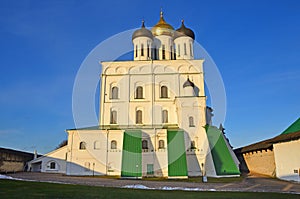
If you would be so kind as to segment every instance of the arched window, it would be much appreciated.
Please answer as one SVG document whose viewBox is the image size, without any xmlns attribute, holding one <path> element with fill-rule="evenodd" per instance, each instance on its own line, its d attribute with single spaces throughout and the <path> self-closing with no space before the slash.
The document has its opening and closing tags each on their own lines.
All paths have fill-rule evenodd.
<svg viewBox="0 0 300 199">
<path fill-rule="evenodd" d="M 160 94 L 161 98 L 168 98 L 168 87 L 166 86 L 161 86 L 160 92 L 161 90 Z"/>
<path fill-rule="evenodd" d="M 86 143 L 84 142 L 80 142 L 79 149 L 81 150 L 85 150 L 86 148 Z"/>
<path fill-rule="evenodd" d="M 142 143 L 142 149 L 148 149 L 148 141 L 147 140 L 143 140 Z"/>
<path fill-rule="evenodd" d="M 100 149 L 100 142 L 99 141 L 95 141 L 94 144 L 94 149 Z"/>
<path fill-rule="evenodd" d="M 113 110 L 111 110 L 110 120 L 110 124 L 117 124 L 117 111 Z"/>
<path fill-rule="evenodd" d="M 143 87 L 142 86 L 138 86 L 137 88 L 136 86 L 136 97 L 134 98 L 139 99 L 143 99 Z"/>
<path fill-rule="evenodd" d="M 184 55 L 187 55 L 187 50 L 186 43 L 184 43 Z"/>
<path fill-rule="evenodd" d="M 168 111 L 167 110 L 163 110 L 162 113 L 162 123 L 168 123 Z"/>
<path fill-rule="evenodd" d="M 142 111 L 141 110 L 137 110 L 136 113 L 136 124 L 142 124 Z"/>
<path fill-rule="evenodd" d="M 190 43 L 190 56 L 193 56 L 192 43 Z"/>
<path fill-rule="evenodd" d="M 136 45 L 135 57 L 139 56 L 138 55 L 138 45 Z"/>
<path fill-rule="evenodd" d="M 55 162 L 51 162 L 50 165 L 50 169 L 55 169 L 56 167 L 56 163 Z"/>
<path fill-rule="evenodd" d="M 114 99 L 118 99 L 118 94 L 119 90 L 118 87 L 114 86 L 113 88 L 112 86 L 111 94 L 111 98 Z"/>
<path fill-rule="evenodd" d="M 164 144 L 165 146 L 164 141 L 165 140 L 159 140 L 159 149 L 164 149 L 165 148 Z"/>
<path fill-rule="evenodd" d="M 141 44 L 141 56 L 144 56 L 144 44 Z"/>
<path fill-rule="evenodd" d="M 111 149 L 117 149 L 117 141 L 116 140 L 112 140 L 111 143 Z"/>
<path fill-rule="evenodd" d="M 189 118 L 189 125 L 190 127 L 194 127 L 195 126 L 194 123 L 194 119 L 191 115 Z"/>
<path fill-rule="evenodd" d="M 162 45 L 162 59 L 166 59 L 165 54 L 165 45 Z"/>
<path fill-rule="evenodd" d="M 191 141 L 191 147 L 189 148 L 193 149 L 196 149 L 195 141 Z"/>
<path fill-rule="evenodd" d="M 150 51 L 149 44 L 147 44 L 147 56 L 149 59 L 150 55 Z"/>
</svg>

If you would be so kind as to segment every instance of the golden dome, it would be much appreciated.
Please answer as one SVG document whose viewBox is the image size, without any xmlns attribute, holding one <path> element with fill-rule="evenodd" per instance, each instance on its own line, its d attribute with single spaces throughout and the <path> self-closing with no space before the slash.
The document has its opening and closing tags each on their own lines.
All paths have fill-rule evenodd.
<svg viewBox="0 0 300 199">
<path fill-rule="evenodd" d="M 173 36 L 174 30 L 174 28 L 164 20 L 163 16 L 163 12 L 161 10 L 160 15 L 160 19 L 158 23 L 154 26 L 153 27 L 151 30 L 152 34 L 155 36 L 162 35 L 166 35 Z"/>
</svg>

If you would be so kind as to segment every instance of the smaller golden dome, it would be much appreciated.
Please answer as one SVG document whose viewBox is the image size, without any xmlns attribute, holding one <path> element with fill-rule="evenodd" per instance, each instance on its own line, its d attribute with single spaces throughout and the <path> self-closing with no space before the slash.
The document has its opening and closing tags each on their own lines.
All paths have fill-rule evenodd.
<svg viewBox="0 0 300 199">
<path fill-rule="evenodd" d="M 154 36 L 165 35 L 173 36 L 174 30 L 174 28 L 164 20 L 163 16 L 163 12 L 161 10 L 160 15 L 160 19 L 158 23 L 154 26 L 153 27 L 151 30 L 151 31 Z"/>
</svg>

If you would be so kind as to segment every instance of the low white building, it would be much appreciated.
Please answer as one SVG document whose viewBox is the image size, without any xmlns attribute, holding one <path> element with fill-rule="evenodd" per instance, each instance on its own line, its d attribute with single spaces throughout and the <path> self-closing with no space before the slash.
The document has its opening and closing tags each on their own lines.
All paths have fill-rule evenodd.
<svg viewBox="0 0 300 199">
<path fill-rule="evenodd" d="M 189 176 L 199 176 L 203 175 L 219 177 L 224 176 L 234 176 L 239 175 L 238 162 L 223 133 L 218 129 L 211 126 L 212 109 L 206 105 L 206 97 L 204 87 L 204 81 L 203 60 L 194 60 L 194 53 L 193 44 L 195 37 L 194 32 L 185 26 L 183 20 L 180 28 L 175 31 L 173 27 L 165 21 L 161 11 L 160 20 L 151 30 L 146 29 L 143 21 L 142 27 L 134 32 L 132 36 L 134 61 L 123 61 L 101 62 L 102 68 L 101 81 L 99 125 L 92 127 L 67 130 L 68 136 L 68 145 L 62 150 L 68 154 L 61 159 L 66 161 L 65 170 L 61 171 L 69 175 L 115 175 L 123 177 L 133 177 L 137 178 L 149 176 L 177 178 L 185 178 Z M 52 153 L 46 155 L 56 158 Z"/>
</svg>

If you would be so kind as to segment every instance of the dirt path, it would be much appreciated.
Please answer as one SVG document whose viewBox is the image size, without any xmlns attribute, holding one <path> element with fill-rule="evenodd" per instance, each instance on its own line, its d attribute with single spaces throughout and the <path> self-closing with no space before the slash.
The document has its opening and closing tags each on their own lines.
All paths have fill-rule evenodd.
<svg viewBox="0 0 300 199">
<path fill-rule="evenodd" d="M 102 177 L 89 177 L 67 176 L 60 174 L 39 173 L 27 172 L 21 172 L 23 173 L 8 174 L 8 176 L 15 178 L 45 182 L 54 182 L 76 184 L 93 186 L 116 187 L 122 187 L 130 185 L 141 186 L 145 186 L 149 188 L 162 189 L 182 189 L 187 188 L 190 190 L 230 191 L 255 192 L 272 192 L 291 193 L 295 193 L 300 194 L 300 184 L 296 183 L 288 182 L 270 178 L 253 176 L 245 177 L 242 181 L 227 183 L 202 183 L 186 182 L 170 180 L 162 181 L 136 180 L 121 179 L 117 179 Z"/>
</svg>

